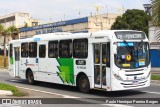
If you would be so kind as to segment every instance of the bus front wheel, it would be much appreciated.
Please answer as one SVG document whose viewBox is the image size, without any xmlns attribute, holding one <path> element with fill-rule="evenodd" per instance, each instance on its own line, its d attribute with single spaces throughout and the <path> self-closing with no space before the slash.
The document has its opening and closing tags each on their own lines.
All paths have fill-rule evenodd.
<svg viewBox="0 0 160 107">
<path fill-rule="evenodd" d="M 34 82 L 34 76 L 32 72 L 33 71 L 28 71 L 27 74 L 27 78 L 28 82 L 30 85 L 34 84 L 35 80 Z"/>
<path fill-rule="evenodd" d="M 78 86 L 81 92 L 86 93 L 88 93 L 90 89 L 90 86 L 89 81 L 86 75 L 81 75 L 78 82 Z"/>
</svg>

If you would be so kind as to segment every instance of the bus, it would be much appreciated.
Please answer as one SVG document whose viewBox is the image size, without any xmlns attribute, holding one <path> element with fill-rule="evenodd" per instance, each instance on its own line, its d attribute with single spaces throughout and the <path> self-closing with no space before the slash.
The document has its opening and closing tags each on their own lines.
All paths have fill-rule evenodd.
<svg viewBox="0 0 160 107">
<path fill-rule="evenodd" d="M 15 40 L 10 41 L 9 46 L 9 74 L 13 77 L 17 77 L 21 79 L 26 79 L 29 84 L 33 84 L 37 81 L 48 82 L 52 83 L 68 85 L 73 86 L 77 86 L 81 92 L 87 93 L 91 89 L 95 89 L 109 91 L 127 90 L 132 89 L 146 87 L 150 86 L 150 72 L 151 68 L 149 50 L 149 43 L 147 38 L 144 32 L 140 31 L 130 30 L 106 30 L 89 33 L 52 33 L 46 34 L 36 35 L 30 38 Z"/>
</svg>

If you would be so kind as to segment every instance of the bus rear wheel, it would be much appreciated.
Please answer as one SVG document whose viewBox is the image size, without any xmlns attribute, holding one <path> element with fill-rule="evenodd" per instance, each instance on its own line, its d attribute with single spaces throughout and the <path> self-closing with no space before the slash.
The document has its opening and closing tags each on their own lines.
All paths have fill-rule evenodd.
<svg viewBox="0 0 160 107">
<path fill-rule="evenodd" d="M 78 86 L 81 92 L 86 93 L 88 93 L 90 89 L 90 84 L 88 79 L 86 75 L 82 75 L 82 77 L 81 75 L 78 82 Z"/>
<path fill-rule="evenodd" d="M 27 74 L 27 78 L 28 84 L 32 85 L 33 84 L 35 83 L 34 79 L 34 75 L 33 75 L 32 71 L 28 71 Z"/>
</svg>

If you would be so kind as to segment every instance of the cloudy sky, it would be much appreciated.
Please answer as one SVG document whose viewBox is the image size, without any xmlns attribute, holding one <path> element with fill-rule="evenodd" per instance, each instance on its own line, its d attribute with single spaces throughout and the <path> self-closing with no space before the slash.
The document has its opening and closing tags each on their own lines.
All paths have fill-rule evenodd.
<svg viewBox="0 0 160 107">
<path fill-rule="evenodd" d="M 16 12 L 26 12 L 30 13 L 33 18 L 40 19 L 43 23 L 46 22 L 54 22 L 64 20 L 74 19 L 75 18 L 88 16 L 92 13 L 93 14 L 97 13 L 96 12 L 95 6 L 99 5 L 100 6 L 103 8 L 98 12 L 101 13 L 106 13 L 107 11 L 110 13 L 119 13 L 118 10 L 119 8 L 120 10 L 123 6 L 125 9 L 142 9 L 143 11 L 143 4 L 150 3 L 150 0 L 1 0 L 0 7 L 0 16 L 11 13 Z"/>
</svg>

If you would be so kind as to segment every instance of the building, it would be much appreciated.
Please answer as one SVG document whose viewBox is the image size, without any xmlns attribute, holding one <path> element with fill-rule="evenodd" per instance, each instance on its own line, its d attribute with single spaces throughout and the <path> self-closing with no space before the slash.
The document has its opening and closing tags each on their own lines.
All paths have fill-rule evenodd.
<svg viewBox="0 0 160 107">
<path fill-rule="evenodd" d="M 153 25 L 151 21 L 149 23 L 149 40 L 151 47 L 151 49 L 160 49 L 160 28 Z"/>
<path fill-rule="evenodd" d="M 35 26 L 39 25 L 39 20 L 35 19 L 32 19 L 30 15 L 28 14 L 30 13 L 26 13 L 17 12 L 9 14 L 2 16 L 0 16 L 0 24 L 4 25 L 6 28 L 10 26 L 15 26 L 17 28 L 27 27 L 28 25 L 28 27 Z"/>
<path fill-rule="evenodd" d="M 30 14 L 28 13 L 15 12 L 15 13 L 8 14 L 3 16 L 0 16 L 0 24 L 1 24 L 6 28 L 8 28 L 10 26 L 15 26 L 17 28 L 30 27 L 34 26 L 38 26 L 40 22 L 39 20 L 31 18 Z M 3 36 L 0 36 L 0 45 L 4 44 L 3 43 L 3 39 L 4 40 Z M 7 42 L 8 44 L 8 40 L 7 38 Z M 17 38 L 19 38 L 18 35 Z"/>
<path fill-rule="evenodd" d="M 148 34 L 150 45 L 150 55 L 151 67 L 160 67 L 160 28 L 155 26 L 152 22 L 153 21 L 149 21 L 149 30 Z M 152 14 L 152 9 L 151 4 L 144 4 L 145 12 L 149 15 L 151 16 Z"/>
<path fill-rule="evenodd" d="M 150 55 L 151 59 L 150 57 L 151 62 L 151 66 L 154 67 L 160 67 L 160 28 L 153 25 L 152 21 L 150 21 L 149 24 L 149 35 L 150 49 Z"/>
<path fill-rule="evenodd" d="M 73 33 L 86 32 L 94 32 L 100 30 L 109 30 L 114 22 L 115 22 L 116 18 L 117 18 L 118 14 L 106 13 L 107 14 L 103 14 L 91 16 L 75 19 L 63 21 L 57 22 L 46 24 L 36 26 L 32 27 L 22 28 L 20 30 L 20 37 L 23 38 L 30 37 L 37 34 L 51 33 L 56 32 L 69 32 Z"/>
</svg>

